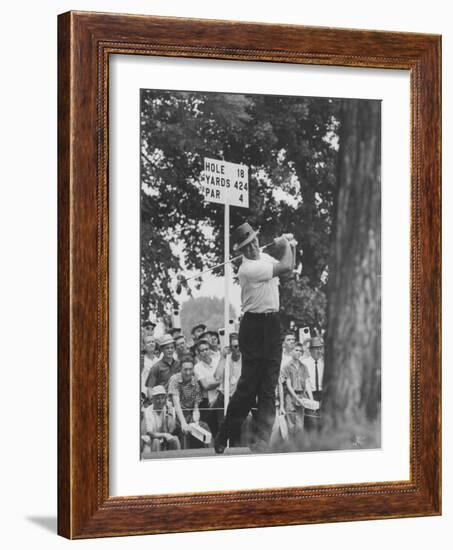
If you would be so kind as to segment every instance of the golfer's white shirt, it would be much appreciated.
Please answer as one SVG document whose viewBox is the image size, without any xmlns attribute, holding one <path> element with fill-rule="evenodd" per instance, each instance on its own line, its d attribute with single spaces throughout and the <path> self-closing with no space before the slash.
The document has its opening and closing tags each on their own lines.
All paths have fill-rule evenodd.
<svg viewBox="0 0 453 550">
<path fill-rule="evenodd" d="M 278 286 L 279 282 L 278 277 L 272 277 L 273 267 L 278 261 L 269 255 L 262 252 L 258 260 L 249 259 L 244 257 L 238 272 L 241 289 L 242 312 L 260 313 L 279 310 L 279 291 Z"/>
</svg>

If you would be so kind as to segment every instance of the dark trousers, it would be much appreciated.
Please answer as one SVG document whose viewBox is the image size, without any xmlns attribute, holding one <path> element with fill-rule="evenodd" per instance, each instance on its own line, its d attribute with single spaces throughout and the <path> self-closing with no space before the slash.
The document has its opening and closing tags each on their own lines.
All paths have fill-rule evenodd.
<svg viewBox="0 0 453 550">
<path fill-rule="evenodd" d="M 257 405 L 255 437 L 257 441 L 268 442 L 275 418 L 275 389 L 278 381 L 282 352 L 281 345 L 280 322 L 278 314 L 254 314 L 246 312 L 242 320 L 239 332 L 239 344 L 242 357 L 242 366 L 241 375 L 235 392 L 230 400 L 225 418 L 219 430 L 218 441 L 224 443 L 240 430 L 242 423 L 253 406 Z"/>
<path fill-rule="evenodd" d="M 207 398 L 203 398 L 199 404 L 200 414 L 200 420 L 204 422 L 208 425 L 210 431 L 213 437 L 217 436 L 218 428 L 218 415 L 216 410 L 214 410 L 217 404 L 213 403 L 211 407 Z"/>
<path fill-rule="evenodd" d="M 307 409 L 305 411 L 305 428 L 307 432 L 320 432 L 322 425 L 321 411 L 319 409 L 315 411 Z M 322 391 L 313 391 L 313 399 L 322 403 Z"/>
<path fill-rule="evenodd" d="M 224 405 L 225 401 L 224 394 L 219 391 L 216 399 L 212 406 L 213 409 L 216 409 L 217 421 L 217 428 L 222 423 L 224 416 Z M 241 445 L 241 429 L 240 425 L 235 427 L 236 431 L 230 434 L 230 446 L 237 447 Z"/>
</svg>

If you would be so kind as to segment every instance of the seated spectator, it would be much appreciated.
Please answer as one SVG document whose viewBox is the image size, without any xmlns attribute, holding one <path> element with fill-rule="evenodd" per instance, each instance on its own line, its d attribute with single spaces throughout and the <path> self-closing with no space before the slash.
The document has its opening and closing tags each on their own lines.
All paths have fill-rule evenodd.
<svg viewBox="0 0 453 550">
<path fill-rule="evenodd" d="M 187 355 L 181 359 L 181 371 L 170 378 L 168 392 L 172 399 L 174 406 L 182 445 L 183 449 L 190 448 L 204 447 L 203 443 L 198 440 L 190 433 L 190 423 L 197 423 L 205 429 L 210 430 L 204 422 L 200 422 L 200 417 L 199 404 L 202 399 L 201 389 L 194 375 L 194 361 L 191 355 Z"/>
<path fill-rule="evenodd" d="M 176 428 L 176 424 L 174 410 L 169 408 L 166 404 L 166 392 L 164 387 L 158 385 L 149 390 L 149 398 L 152 404 L 144 409 L 143 424 L 144 435 L 141 436 L 144 443 L 143 452 L 157 452 L 165 450 L 180 450 L 180 444 L 179 440 L 174 433 Z"/>
<path fill-rule="evenodd" d="M 171 376 L 180 371 L 180 364 L 178 360 L 173 357 L 173 355 L 175 350 L 173 338 L 168 333 L 162 336 L 159 342 L 159 347 L 162 353 L 162 358 L 151 367 L 146 383 L 147 388 L 151 388 L 157 385 L 162 385 L 167 391 L 168 387 L 168 383 Z"/>
<path fill-rule="evenodd" d="M 199 360 L 195 365 L 194 370 L 196 380 L 200 384 L 202 391 L 202 400 L 200 403 L 201 420 L 207 423 L 214 437 L 218 429 L 218 421 L 216 411 L 212 409 L 217 397 L 220 380 L 215 378 L 216 366 L 212 360 L 211 351 L 208 341 L 201 338 L 197 344 L 197 353 Z"/>
<path fill-rule="evenodd" d="M 285 364 L 282 369 L 280 376 L 284 391 L 284 405 L 289 437 L 300 436 L 304 428 L 304 407 L 302 399 L 305 398 L 314 399 L 311 388 L 309 372 L 305 364 L 300 361 L 303 351 L 303 345 L 299 343 L 295 345 L 292 356 L 294 357 L 291 362 Z"/>
</svg>

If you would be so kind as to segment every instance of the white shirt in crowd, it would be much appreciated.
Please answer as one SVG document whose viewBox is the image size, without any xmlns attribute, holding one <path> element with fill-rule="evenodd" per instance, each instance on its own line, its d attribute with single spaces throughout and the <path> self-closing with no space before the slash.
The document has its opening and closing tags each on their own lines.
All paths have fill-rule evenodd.
<svg viewBox="0 0 453 550">
<path fill-rule="evenodd" d="M 219 361 L 221 357 L 221 353 L 220 350 L 214 351 L 211 350 L 211 364 L 217 367 Z"/>
<path fill-rule="evenodd" d="M 159 357 L 154 357 L 153 359 L 149 359 L 145 354 L 144 359 L 144 364 L 143 369 L 141 375 L 141 392 L 147 395 L 147 389 L 146 382 L 148 378 L 148 376 L 152 366 L 157 362 L 159 361 Z"/>
<path fill-rule="evenodd" d="M 244 257 L 238 272 L 241 289 L 242 312 L 260 313 L 279 310 L 279 292 L 278 287 L 279 281 L 278 277 L 272 277 L 273 267 L 278 261 L 269 255 L 262 252 L 259 259 L 255 260 L 249 259 Z"/>
<path fill-rule="evenodd" d="M 281 365 L 280 370 L 282 370 L 284 366 L 290 363 L 293 359 L 292 355 L 285 353 L 285 351 L 283 351 L 282 354 Z"/>
<path fill-rule="evenodd" d="M 213 360 L 210 365 L 209 365 L 203 361 L 199 361 L 199 362 L 195 364 L 194 369 L 195 379 L 199 382 L 204 379 L 207 383 L 211 383 L 215 382 L 214 374 L 217 366 Z M 216 398 L 218 393 L 217 388 L 206 390 L 202 387 L 201 387 L 203 398 L 207 397 L 210 404 L 214 402 Z"/>
<path fill-rule="evenodd" d="M 231 397 L 235 391 L 239 379 L 241 374 L 242 366 L 242 356 L 239 356 L 239 359 L 235 362 L 230 355 L 229 358 L 230 373 L 230 377 L 229 396 Z M 219 390 L 223 393 L 225 393 L 224 382 L 224 376 L 223 376 L 219 386 Z"/>
<path fill-rule="evenodd" d="M 169 411 L 165 405 L 161 411 L 155 411 L 153 405 L 151 405 L 144 409 L 144 429 L 145 433 L 154 432 L 168 432 L 173 431 L 169 425 L 169 417 L 171 417 L 170 422 L 174 420 L 174 409 Z"/>
</svg>

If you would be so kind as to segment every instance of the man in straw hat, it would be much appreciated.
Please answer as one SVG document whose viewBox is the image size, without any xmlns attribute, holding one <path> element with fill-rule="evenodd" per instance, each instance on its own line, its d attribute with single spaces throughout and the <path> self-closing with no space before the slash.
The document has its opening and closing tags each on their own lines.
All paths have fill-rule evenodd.
<svg viewBox="0 0 453 550">
<path fill-rule="evenodd" d="M 151 388 L 157 385 L 163 385 L 166 391 L 168 388 L 168 381 L 172 375 L 180 371 L 180 362 L 174 358 L 174 353 L 175 349 L 173 337 L 168 334 L 164 334 L 159 341 L 159 348 L 162 353 L 162 358 L 151 367 L 146 383 L 147 387 Z"/>
<path fill-rule="evenodd" d="M 176 427 L 176 422 L 173 410 L 169 410 L 166 404 L 166 392 L 164 386 L 158 385 L 148 389 L 149 396 L 152 404 L 144 409 L 144 429 L 145 435 L 141 436 L 144 443 L 143 452 L 158 452 L 162 450 L 180 450 L 180 444 L 179 439 L 174 434 Z"/>
<path fill-rule="evenodd" d="M 279 311 L 279 294 L 278 277 L 293 270 L 294 259 L 290 244 L 286 237 L 280 237 L 274 241 L 280 260 L 260 251 L 257 233 L 248 223 L 242 223 L 232 234 L 233 251 L 242 252 L 243 258 L 238 274 L 241 290 L 241 298 L 243 315 L 239 331 L 239 343 L 242 356 L 242 371 L 234 394 L 231 399 L 224 419 L 215 440 L 215 451 L 219 454 L 224 452 L 228 440 L 239 428 L 253 406 L 257 403 L 255 438 L 250 445 L 251 450 L 257 452 L 266 452 L 275 416 L 275 390 L 279 375 L 282 351 L 281 342 Z"/>
</svg>

